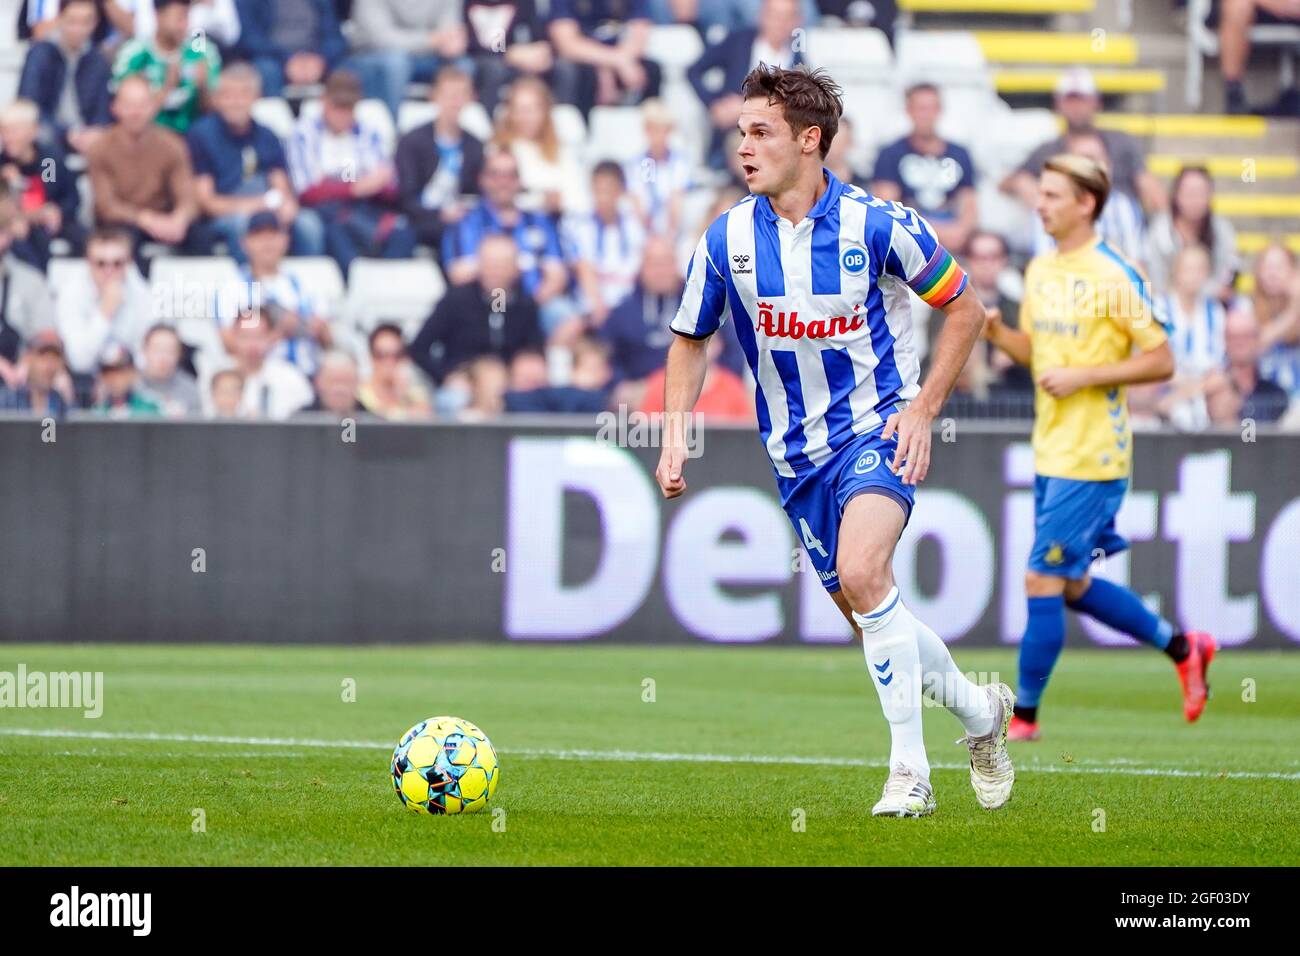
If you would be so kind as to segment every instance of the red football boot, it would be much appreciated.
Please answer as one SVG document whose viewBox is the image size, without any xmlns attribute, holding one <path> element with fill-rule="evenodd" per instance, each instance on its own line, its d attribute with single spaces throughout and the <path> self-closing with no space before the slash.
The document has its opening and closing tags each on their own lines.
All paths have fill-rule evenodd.
<svg viewBox="0 0 1300 956">
<path fill-rule="evenodd" d="M 1038 722 L 1031 723 L 1013 714 L 1009 723 L 1007 734 L 1007 741 L 1036 741 L 1041 737 Z"/>
<path fill-rule="evenodd" d="M 1217 644 L 1210 634 L 1203 632 L 1186 632 L 1185 636 L 1188 642 L 1190 651 L 1187 657 L 1180 663 L 1176 667 L 1183 691 L 1185 719 L 1189 722 L 1196 721 L 1204 709 L 1209 692 L 1209 686 L 1206 680 L 1208 668 L 1217 650 Z"/>
</svg>

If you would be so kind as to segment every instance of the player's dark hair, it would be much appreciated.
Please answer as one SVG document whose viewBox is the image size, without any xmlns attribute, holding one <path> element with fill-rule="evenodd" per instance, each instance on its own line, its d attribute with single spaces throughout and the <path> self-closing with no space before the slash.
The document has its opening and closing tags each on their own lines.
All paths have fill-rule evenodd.
<svg viewBox="0 0 1300 956">
<path fill-rule="evenodd" d="M 92 244 L 107 243 L 120 243 L 125 245 L 129 248 L 133 245 L 131 236 L 124 228 L 116 226 L 98 226 L 89 235 L 86 242 L 87 247 Z"/>
<path fill-rule="evenodd" d="M 780 105 L 786 120 L 795 136 L 814 126 L 820 128 L 821 136 L 819 147 L 821 156 L 824 160 L 836 135 L 843 110 L 842 90 L 823 69 L 809 70 L 802 66 L 787 70 L 761 63 L 746 76 L 741 87 L 742 99 L 763 98 L 771 105 Z"/>
</svg>

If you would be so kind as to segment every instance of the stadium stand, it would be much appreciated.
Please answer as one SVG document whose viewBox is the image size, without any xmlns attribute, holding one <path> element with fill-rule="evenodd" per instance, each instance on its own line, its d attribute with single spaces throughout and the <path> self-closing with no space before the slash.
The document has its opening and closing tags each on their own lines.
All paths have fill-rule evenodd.
<svg viewBox="0 0 1300 956">
<path fill-rule="evenodd" d="M 899 17 L 888 33 L 828 16 L 801 23 L 787 46 L 797 60 L 828 71 L 843 86 L 853 142 L 843 162 L 865 187 L 883 147 L 911 135 L 903 94 L 917 82 L 934 85 L 943 103 L 936 134 L 970 152 L 980 231 L 1000 235 L 1011 257 L 998 287 L 1015 291 L 1035 220 L 1024 195 L 1007 186 L 1033 153 L 1067 128 L 1062 98 L 1093 88 L 1096 129 L 1135 150 L 1144 228 L 1199 229 L 1200 218 L 1184 210 L 1163 219 L 1169 186 L 1184 168 L 1205 167 L 1212 190 L 1208 211 L 1230 229 L 1238 259 L 1236 308 L 1265 309 L 1285 322 L 1292 304 L 1286 301 L 1300 245 L 1300 129 L 1294 116 L 1226 115 L 1203 108 L 1223 101 L 1224 87 L 1214 68 L 1218 45 L 1212 0 L 898 0 Z M 515 117 L 515 133 L 528 139 L 520 162 L 548 160 L 569 171 L 561 197 L 535 195 L 519 209 L 542 209 L 559 237 L 582 235 L 591 202 L 591 172 L 601 161 L 614 160 L 633 180 L 628 197 L 650 234 L 666 232 L 683 265 L 710 211 L 741 196 L 733 169 L 710 165 L 710 115 L 687 74 L 717 35 L 689 23 L 655 23 L 650 29 L 643 56 L 658 67 L 659 97 L 643 107 L 630 95 L 597 87 L 595 105 L 557 100 L 546 115 Z M 317 340 L 350 350 L 366 370 L 368 332 L 381 322 L 394 322 L 410 342 L 448 290 L 441 248 L 425 239 L 410 258 L 382 240 L 405 227 L 389 167 L 349 180 L 345 161 L 336 181 L 312 185 L 316 206 L 344 197 L 365 197 L 365 233 L 346 254 L 284 259 L 282 270 L 304 290 L 304 305 L 283 317 L 290 327 L 312 326 Z M 160 257 L 148 244 L 140 250 L 162 320 L 177 323 L 195 366 L 219 367 L 230 359 L 213 300 L 245 283 L 228 257 L 201 257 L 182 242 Z M 370 90 L 356 106 L 357 123 L 379 133 L 381 150 L 391 158 L 398 138 L 437 119 L 428 83 L 411 84 L 395 113 Z M 584 298 L 573 281 L 575 249 L 561 244 L 569 284 L 562 294 L 546 293 L 547 368 L 564 370 L 573 328 L 600 337 L 599 323 L 582 314 Z M 1300 24 L 1260 23 L 1252 31 L 1248 79 L 1254 86 L 1292 86 Z M 459 176 L 461 152 L 446 146 L 423 189 L 424 205 L 451 226 L 482 202 L 479 185 Z M 258 99 L 252 116 L 289 146 L 303 119 L 321 115 L 323 82 L 297 82 L 290 75 L 282 95 Z M 0 0 L 0 108 L 14 100 L 34 24 L 18 24 L 23 4 Z M 504 143 L 500 104 L 492 116 L 479 101 L 504 103 L 504 90 L 494 86 L 460 109 L 458 125 L 490 151 Z M 81 156 L 72 147 L 82 130 L 60 130 L 41 148 L 65 154 L 81 198 L 77 220 L 94 228 L 94 198 Z M 54 248 L 45 277 L 52 292 L 85 280 L 86 263 Z M 967 401 L 957 406 L 1000 417 L 1028 415 L 1023 396 Z M 497 72 L 500 77 L 541 76 L 552 94 L 561 95 L 565 84 L 536 64 Z M 327 161 L 355 148 L 344 131 L 312 144 Z M 287 197 L 234 197 L 245 212 L 281 210 Z M 661 153 L 647 134 L 648 117 L 672 118 Z M 1299 328 L 1274 330 L 1278 349 L 1300 353 Z M 1261 302 L 1255 265 L 1266 255 L 1273 270 L 1263 279 L 1270 303 Z M 520 274 L 530 273 L 530 243 L 520 243 Z M 510 235 L 515 228 L 508 209 L 496 230 Z M 499 213 L 488 206 L 475 213 L 491 224 Z M 241 59 L 236 48 L 222 51 L 224 63 Z M 1181 90 L 1186 105 L 1170 103 L 1171 90 Z M 331 211 L 345 229 L 350 214 Z"/>
</svg>

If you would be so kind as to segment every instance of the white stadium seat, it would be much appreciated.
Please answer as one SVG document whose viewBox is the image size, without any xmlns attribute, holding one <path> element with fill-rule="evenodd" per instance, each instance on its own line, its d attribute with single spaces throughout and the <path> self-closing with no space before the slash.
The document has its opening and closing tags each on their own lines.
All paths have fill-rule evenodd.
<svg viewBox="0 0 1300 956">
<path fill-rule="evenodd" d="M 639 108 L 632 106 L 613 107 L 609 106 L 598 106 L 593 108 L 589 116 L 590 132 L 587 154 L 589 165 L 606 158 L 622 162 L 628 160 L 645 151 L 647 147 L 644 132 L 644 126 Z"/>
<path fill-rule="evenodd" d="M 843 86 L 887 82 L 893 71 L 893 56 L 884 32 L 873 28 L 835 28 L 815 27 L 807 30 L 805 58 L 810 66 L 824 68 Z"/>
<path fill-rule="evenodd" d="M 324 316 L 333 320 L 341 314 L 346 297 L 344 278 L 335 260 L 327 256 L 286 257 L 281 268 L 285 273 L 297 278 L 311 299 L 319 305 Z"/>
<path fill-rule="evenodd" d="M 367 333 L 380 321 L 394 321 L 401 326 L 408 340 L 412 339 L 446 290 L 445 280 L 436 264 L 429 259 L 389 260 L 357 258 L 350 266 L 348 281 L 347 313 L 360 332 Z"/>
<path fill-rule="evenodd" d="M 645 53 L 646 58 L 659 63 L 665 80 L 684 76 L 687 70 L 704 53 L 704 43 L 695 27 L 684 24 L 656 25 L 651 27 Z"/>
<path fill-rule="evenodd" d="M 932 82 L 940 86 L 969 85 L 992 88 L 992 79 L 982 50 L 973 33 L 954 31 L 899 31 L 896 37 L 896 61 L 898 82 L 904 87 L 922 81 Z"/>
<path fill-rule="evenodd" d="M 252 111 L 253 120 L 274 132 L 283 141 L 287 141 L 292 135 L 295 123 L 295 119 L 290 106 L 287 101 L 279 97 L 263 97 L 255 102 Z"/>
<path fill-rule="evenodd" d="M 397 131 L 400 137 L 415 128 L 432 122 L 438 116 L 438 109 L 434 104 L 424 101 L 407 100 L 403 102 L 399 108 L 397 124 Z M 492 137 L 492 124 L 485 109 L 478 103 L 472 103 L 467 105 L 460 115 L 459 124 L 463 129 L 484 142 Z"/>
<path fill-rule="evenodd" d="M 576 156 L 581 157 L 586 152 L 587 130 L 581 113 L 576 107 L 569 104 L 557 104 L 552 109 L 552 119 L 559 141 Z"/>
</svg>

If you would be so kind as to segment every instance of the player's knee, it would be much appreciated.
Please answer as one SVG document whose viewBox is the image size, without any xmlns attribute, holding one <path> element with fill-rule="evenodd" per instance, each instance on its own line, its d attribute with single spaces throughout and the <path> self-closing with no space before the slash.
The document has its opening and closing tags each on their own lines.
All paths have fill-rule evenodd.
<svg viewBox="0 0 1300 956">
<path fill-rule="evenodd" d="M 893 585 L 892 575 L 887 561 L 865 554 L 838 568 L 841 588 L 853 609 L 861 613 L 866 613 L 877 607 L 884 599 Z"/>
<path fill-rule="evenodd" d="M 1025 577 L 1025 593 L 1027 597 L 1050 597 L 1063 594 L 1065 586 L 1065 579 L 1042 574 L 1032 571 L 1027 571 Z"/>
<path fill-rule="evenodd" d="M 1090 577 L 1085 575 L 1083 578 L 1067 580 L 1065 584 L 1064 593 L 1067 604 L 1072 604 L 1076 602 L 1084 595 L 1091 585 Z"/>
</svg>

